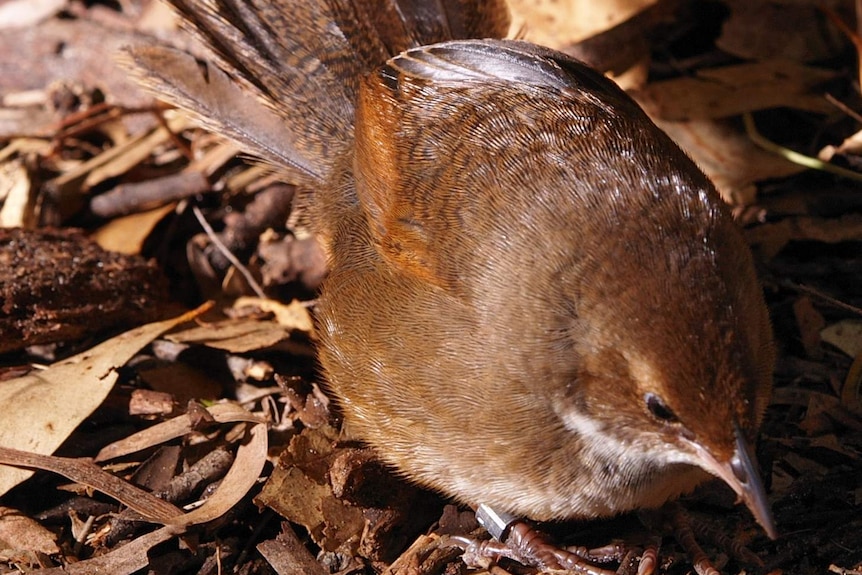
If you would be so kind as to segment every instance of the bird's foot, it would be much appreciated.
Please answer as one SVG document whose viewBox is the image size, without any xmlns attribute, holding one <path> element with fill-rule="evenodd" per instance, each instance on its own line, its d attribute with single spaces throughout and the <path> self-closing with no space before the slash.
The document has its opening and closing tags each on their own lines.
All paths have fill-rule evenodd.
<svg viewBox="0 0 862 575">
<path fill-rule="evenodd" d="M 698 575 L 720 575 L 720 571 L 713 563 L 698 541 L 705 540 L 729 554 L 742 564 L 762 569 L 764 565 L 761 559 L 743 544 L 727 535 L 712 528 L 707 523 L 694 519 L 679 503 L 671 502 L 654 511 L 641 513 L 641 520 L 651 529 L 671 533 L 681 547 Z"/>
<path fill-rule="evenodd" d="M 616 572 L 604 569 L 589 559 L 589 550 L 584 557 L 566 549 L 557 546 L 541 533 L 525 523 L 520 521 L 515 527 L 524 526 L 532 532 L 531 536 L 532 540 L 528 548 L 519 547 L 511 539 L 504 543 L 494 540 L 478 540 L 459 537 L 451 538 L 465 550 L 462 559 L 469 567 L 487 567 L 488 559 L 495 563 L 503 557 L 524 565 L 538 568 L 545 572 L 555 573 L 560 572 L 582 575 L 616 575 Z"/>
<path fill-rule="evenodd" d="M 467 564 L 481 564 L 482 560 L 506 558 L 549 572 L 562 572 L 583 575 L 651 575 L 659 569 L 660 537 L 652 537 L 637 544 L 615 543 L 600 548 L 572 547 L 564 548 L 555 543 L 549 536 L 517 517 L 499 512 L 481 504 L 476 512 L 476 517 L 494 538 L 489 541 L 476 541 L 458 538 L 458 543 L 465 551 L 463 558 Z M 642 519 L 656 531 L 671 532 L 684 551 L 698 575 L 719 575 L 720 573 L 698 542 L 699 539 L 709 541 L 736 558 L 740 563 L 762 568 L 763 562 L 742 544 L 710 528 L 703 522 L 693 520 L 682 506 L 671 502 L 649 516 L 642 515 Z M 606 568 L 612 564 L 619 565 L 616 571 Z M 660 518 L 661 528 L 654 523 Z"/>
<path fill-rule="evenodd" d="M 742 563 L 762 569 L 764 565 L 761 559 L 742 544 L 722 533 L 710 528 L 707 524 L 694 520 L 682 506 L 677 503 L 673 502 L 665 505 L 662 510 L 668 520 L 673 532 L 674 537 L 691 560 L 694 568 L 698 575 L 719 575 L 719 571 L 712 563 L 707 555 L 697 540 L 707 540 L 729 553 Z"/>
<path fill-rule="evenodd" d="M 459 540 L 465 550 L 463 560 L 469 564 L 479 563 L 480 558 L 508 558 L 523 564 L 551 571 L 559 571 L 581 575 L 614 575 L 618 573 L 648 575 L 653 574 L 657 561 L 657 546 L 648 546 L 644 549 L 631 549 L 621 544 L 613 544 L 598 548 L 574 547 L 563 548 L 555 543 L 546 535 L 525 521 L 511 515 L 499 513 L 481 504 L 476 513 L 478 520 L 495 539 L 488 541 L 477 541 Z M 601 566 L 616 563 L 620 565 L 619 571 L 612 571 Z"/>
</svg>

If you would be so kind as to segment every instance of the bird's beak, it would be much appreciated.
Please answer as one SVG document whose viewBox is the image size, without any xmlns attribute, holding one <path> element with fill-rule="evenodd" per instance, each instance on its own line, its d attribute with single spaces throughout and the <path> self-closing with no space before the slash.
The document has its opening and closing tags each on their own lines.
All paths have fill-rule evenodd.
<svg viewBox="0 0 862 575">
<path fill-rule="evenodd" d="M 775 540 L 777 532 L 772 514 L 762 482 L 759 476 L 753 451 L 741 432 L 738 426 L 734 424 L 736 443 L 735 450 L 732 456 L 728 461 L 720 462 L 703 447 L 695 443 L 695 447 L 700 461 L 700 466 L 710 473 L 719 477 L 732 488 L 746 505 L 770 538 Z"/>
</svg>

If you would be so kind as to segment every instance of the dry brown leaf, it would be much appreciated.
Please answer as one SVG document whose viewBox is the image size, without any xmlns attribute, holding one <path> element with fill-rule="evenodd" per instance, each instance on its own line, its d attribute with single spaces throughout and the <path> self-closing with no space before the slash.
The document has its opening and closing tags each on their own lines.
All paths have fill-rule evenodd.
<svg viewBox="0 0 862 575">
<path fill-rule="evenodd" d="M 58 114 L 45 106 L 27 105 L 13 105 L 6 102 L 16 99 L 8 96 L 0 100 L 0 138 L 14 137 L 23 134 L 39 133 L 48 136 L 48 132 L 58 121 Z"/>
<path fill-rule="evenodd" d="M 175 209 L 175 202 L 148 211 L 117 218 L 111 220 L 106 224 L 94 232 L 91 236 L 103 249 L 126 254 L 139 254 L 145 241 L 155 227 L 164 217 Z"/>
<path fill-rule="evenodd" d="M 0 419 L 0 446 L 42 454 L 52 453 L 86 417 L 102 403 L 118 378 L 117 370 L 144 346 L 166 331 L 197 316 L 211 306 L 202 306 L 196 310 L 173 319 L 153 323 L 131 330 L 80 354 L 55 364 L 40 372 L 31 372 L 24 376 L 3 382 L 0 388 L 0 403 L 10 416 Z M 0 496 L 32 475 L 31 471 L 4 466 L 0 466 Z"/>
<path fill-rule="evenodd" d="M 327 551 L 334 551 L 351 539 L 358 541 L 364 527 L 364 521 L 361 510 L 347 505 L 335 498 L 328 484 L 315 481 L 297 468 L 286 469 L 276 468 L 268 480 L 259 498 L 259 502 L 271 508 L 281 515 L 306 528 L 314 541 Z"/>
<path fill-rule="evenodd" d="M 185 414 L 155 425 L 106 446 L 95 456 L 94 461 L 100 462 L 124 456 L 171 440 L 182 436 L 194 430 L 194 423 L 190 414 Z M 215 422 L 224 423 L 244 422 L 253 423 L 264 423 L 262 418 L 233 403 L 223 403 L 210 406 L 207 410 Z"/>
<path fill-rule="evenodd" d="M 419 536 L 407 550 L 391 565 L 384 571 L 383 575 L 410 575 L 417 572 L 417 565 L 422 567 L 421 573 L 436 573 L 446 564 L 456 559 L 463 551 L 446 538 L 442 538 L 435 534 Z"/>
<path fill-rule="evenodd" d="M 656 124 L 693 158 L 715 184 L 725 202 L 736 207 L 755 204 L 757 192 L 755 182 L 782 177 L 802 172 L 805 168 L 758 147 L 740 130 L 723 121 L 705 120 L 694 120 L 686 122 L 677 122 L 657 120 Z"/>
<path fill-rule="evenodd" d="M 846 48 L 846 41 L 835 26 L 831 26 L 820 7 L 824 5 L 837 6 L 842 0 L 823 0 L 817 2 L 790 0 L 725 0 L 731 11 L 730 17 L 724 22 L 721 35 L 716 42 L 717 47 L 742 59 L 782 58 L 805 62 L 823 61 L 839 57 Z"/>
<path fill-rule="evenodd" d="M 33 210 L 33 199 L 31 193 L 32 188 L 29 175 L 21 160 L 14 160 L 0 165 L 0 201 L 2 205 L 0 209 L 0 227 L 10 228 L 15 227 L 30 227 L 35 218 Z"/>
<path fill-rule="evenodd" d="M 169 203 L 146 211 L 113 218 L 91 236 L 105 249 L 127 254 L 139 254 L 143 244 L 153 229 L 164 217 L 175 209 L 176 202 Z M 210 176 L 237 155 L 238 151 L 235 145 L 225 142 L 220 142 L 206 151 L 201 157 L 194 160 L 183 172 L 199 172 L 206 176 Z M 161 131 L 162 136 L 155 137 L 148 146 L 140 147 L 143 156 L 131 159 L 135 162 L 145 159 L 147 154 L 152 153 L 152 143 L 163 143 L 160 139 L 167 132 Z M 92 185 L 90 178 L 102 177 L 98 170 L 93 170 L 85 185 Z M 99 169 L 110 169 L 114 171 L 123 167 L 109 164 Z"/>
<path fill-rule="evenodd" d="M 606 0 L 600 3 L 593 0 L 509 0 L 509 5 L 512 12 L 512 33 L 517 34 L 523 31 L 525 39 L 555 49 L 562 49 L 588 37 L 610 28 L 631 17 L 640 11 L 656 3 L 656 0 Z"/>
<path fill-rule="evenodd" d="M 180 114 L 168 114 L 167 119 L 167 127 L 160 126 L 151 132 L 132 139 L 122 144 L 110 148 L 86 162 L 73 171 L 58 178 L 56 184 L 61 187 L 65 182 L 84 176 L 81 189 L 85 191 L 110 178 L 121 176 L 129 172 L 136 166 L 149 158 L 153 153 L 154 148 L 169 141 L 171 132 L 176 133 L 186 128 L 188 124 L 188 118 Z"/>
<path fill-rule="evenodd" d="M 795 301 L 793 305 L 793 309 L 803 346 L 808 357 L 818 359 L 822 357 L 823 353 L 821 342 L 820 333 L 826 324 L 822 315 L 814 307 L 810 298 L 806 296 L 802 296 Z"/>
<path fill-rule="evenodd" d="M 106 494 L 120 501 L 149 522 L 167 523 L 183 513 L 171 504 L 103 470 L 87 459 L 77 459 L 65 458 L 0 447 L 0 463 L 38 469 L 54 472 L 78 483 Z"/>
<path fill-rule="evenodd" d="M 850 357 L 854 358 L 862 354 L 862 321 L 855 319 L 845 319 L 829 325 L 822 330 L 820 335 L 823 341 L 828 343 L 839 349 Z"/>
<path fill-rule="evenodd" d="M 173 362 L 171 363 L 155 365 L 151 367 L 142 367 L 138 374 L 142 381 L 154 390 L 168 393 L 172 395 L 181 406 L 192 400 L 205 401 L 215 401 L 221 397 L 222 389 L 222 383 L 215 377 L 204 370 L 196 368 L 186 363 Z"/>
<path fill-rule="evenodd" d="M 290 337 L 290 331 L 273 321 L 260 320 L 248 318 L 240 318 L 206 324 L 170 334 L 165 339 L 178 343 L 193 343 L 227 351 L 233 353 L 241 353 L 270 347 Z"/>
<path fill-rule="evenodd" d="M 307 303 L 296 300 L 291 301 L 291 303 L 286 305 L 275 300 L 244 296 L 237 299 L 234 303 L 233 308 L 238 309 L 249 306 L 258 308 L 262 311 L 274 314 L 277 323 L 282 326 L 290 330 L 296 330 L 308 333 L 313 330 L 313 322 Z"/>
<path fill-rule="evenodd" d="M 56 543 L 56 535 L 31 518 L 22 514 L 17 510 L 5 507 L 0 507 L 0 549 L 24 550 L 49 555 L 58 554 L 60 550 Z"/>
<path fill-rule="evenodd" d="M 778 222 L 759 225 L 746 231 L 746 237 L 750 245 L 758 247 L 760 252 L 768 259 L 776 254 L 791 240 L 811 240 L 826 243 L 833 243 L 862 240 L 862 215 L 854 213 L 849 213 L 834 219 L 803 217 L 788 217 Z"/>
<path fill-rule="evenodd" d="M 151 131 L 132 138 L 121 144 L 113 146 L 86 161 L 82 162 L 46 183 L 56 193 L 58 202 L 62 204 L 72 195 L 77 196 L 109 178 L 125 175 L 131 169 L 150 157 L 155 147 L 170 140 L 169 130 L 176 133 L 187 126 L 188 120 L 184 115 L 172 114 L 167 118 L 167 127 L 161 126 Z"/>
<path fill-rule="evenodd" d="M 38 575 L 92 575 L 96 574 L 129 575 L 142 569 L 149 564 L 148 552 L 151 548 L 184 532 L 184 528 L 177 526 L 165 526 L 153 532 L 140 536 L 110 552 L 93 558 L 50 569 L 40 570 Z"/>
<path fill-rule="evenodd" d="M 648 78 L 651 58 L 650 39 L 655 37 L 657 30 L 661 27 L 677 20 L 676 13 L 683 5 L 683 0 L 668 0 L 656 3 L 619 22 L 615 22 L 613 26 L 570 45 L 560 46 L 561 51 L 580 60 L 599 71 L 609 74 L 619 86 L 626 90 L 643 86 Z"/>
<path fill-rule="evenodd" d="M 306 430 L 293 438 L 288 450 L 284 452 L 256 501 L 271 508 L 284 517 L 305 527 L 313 540 L 324 550 L 334 551 L 349 541 L 358 542 L 366 524 L 362 509 L 348 504 L 335 496 L 327 476 L 331 462 L 335 457 L 332 439 L 318 430 Z"/>
<path fill-rule="evenodd" d="M 0 462 L 52 471 L 112 497 L 137 513 L 143 520 L 165 524 L 184 526 L 209 522 L 223 515 L 239 502 L 255 484 L 266 462 L 268 446 L 266 425 L 258 422 L 249 429 L 249 440 L 238 447 L 236 457 L 232 466 L 212 495 L 199 507 L 185 514 L 173 505 L 101 469 L 89 460 L 63 458 L 32 453 L 0 447 Z"/>
<path fill-rule="evenodd" d="M 813 89 L 818 85 L 836 76 L 835 72 L 781 60 L 766 60 L 698 71 L 697 77 L 682 77 L 650 84 L 632 94 L 651 117 L 674 121 L 725 118 L 748 112 L 780 107 L 786 107 L 823 113 L 831 113 L 835 108 Z"/>
<path fill-rule="evenodd" d="M 13 140 L 6 146 L 0 150 L 0 162 L 6 162 L 18 155 L 24 155 L 35 154 L 45 156 L 50 155 L 52 150 L 52 144 L 50 140 L 45 139 L 20 137 Z M 11 98 L 8 94 L 3 99 L 4 104 Z"/>
<path fill-rule="evenodd" d="M 185 172 L 194 171 L 199 171 L 208 177 L 211 176 L 223 167 L 228 162 L 238 155 L 241 151 L 237 145 L 228 141 L 218 141 L 215 145 L 210 148 L 202 155 L 194 159 L 184 170 Z"/>
<path fill-rule="evenodd" d="M 301 542 L 288 524 L 283 522 L 283 530 L 275 539 L 262 542 L 257 545 L 257 549 L 278 575 L 327 575 L 328 571 L 312 556 L 306 546 Z"/>
<path fill-rule="evenodd" d="M 241 171 L 228 174 L 224 180 L 224 189 L 231 194 L 235 194 L 245 190 L 252 191 L 256 185 L 260 185 L 269 181 L 281 181 L 278 176 L 273 174 L 272 168 L 264 164 L 255 164 Z"/>
<path fill-rule="evenodd" d="M 176 407 L 174 396 L 168 393 L 146 389 L 136 389 L 132 391 L 129 403 L 129 415 L 136 416 L 167 416 L 174 412 Z"/>
<path fill-rule="evenodd" d="M 245 443 L 240 444 L 233 464 L 214 492 L 206 500 L 203 505 L 171 521 L 175 525 L 189 525 L 206 523 L 214 520 L 228 512 L 248 493 L 258 480 L 266 462 L 268 450 L 267 426 L 261 422 L 252 426 L 248 433 L 249 437 Z"/>
</svg>

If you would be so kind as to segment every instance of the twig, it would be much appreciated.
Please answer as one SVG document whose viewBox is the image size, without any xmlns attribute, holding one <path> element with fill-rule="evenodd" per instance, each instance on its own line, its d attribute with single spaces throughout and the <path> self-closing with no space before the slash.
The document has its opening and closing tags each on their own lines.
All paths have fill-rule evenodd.
<svg viewBox="0 0 862 575">
<path fill-rule="evenodd" d="M 267 299 L 267 297 L 258 283 L 254 278 L 251 273 L 233 254 L 221 241 L 213 229 L 206 220 L 202 213 L 197 206 L 193 206 L 192 210 L 205 232 L 213 243 L 230 263 L 241 273 L 257 296 L 263 299 Z"/>
<path fill-rule="evenodd" d="M 768 151 L 778 155 L 796 164 L 809 168 L 827 172 L 857 181 L 862 181 L 862 174 L 859 173 L 800 153 L 777 144 L 768 139 L 758 132 L 752 116 L 749 112 L 743 115 L 745 127 L 748 137 L 758 146 Z"/>
<path fill-rule="evenodd" d="M 792 289 L 808 294 L 820 299 L 833 306 L 850 312 L 856 315 L 862 316 L 862 308 L 857 307 L 837 299 L 825 293 L 820 291 L 813 287 L 789 281 L 780 282 Z"/>
</svg>

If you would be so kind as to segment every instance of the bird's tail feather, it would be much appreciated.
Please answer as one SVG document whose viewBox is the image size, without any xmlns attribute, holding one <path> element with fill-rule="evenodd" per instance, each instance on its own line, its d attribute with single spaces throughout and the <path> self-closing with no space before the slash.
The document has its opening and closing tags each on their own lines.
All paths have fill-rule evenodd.
<svg viewBox="0 0 862 575">
<path fill-rule="evenodd" d="M 188 27 L 213 51 L 216 66 L 202 62 L 182 51 L 152 46 L 132 48 L 125 57 L 142 82 L 162 98 L 193 114 L 208 129 L 222 133 L 276 168 L 290 174 L 299 183 L 311 185 L 327 180 L 340 153 L 350 146 L 353 138 L 354 102 L 359 78 L 405 49 L 450 39 L 501 37 L 508 31 L 508 15 L 504 0 L 169 0 Z"/>
</svg>

